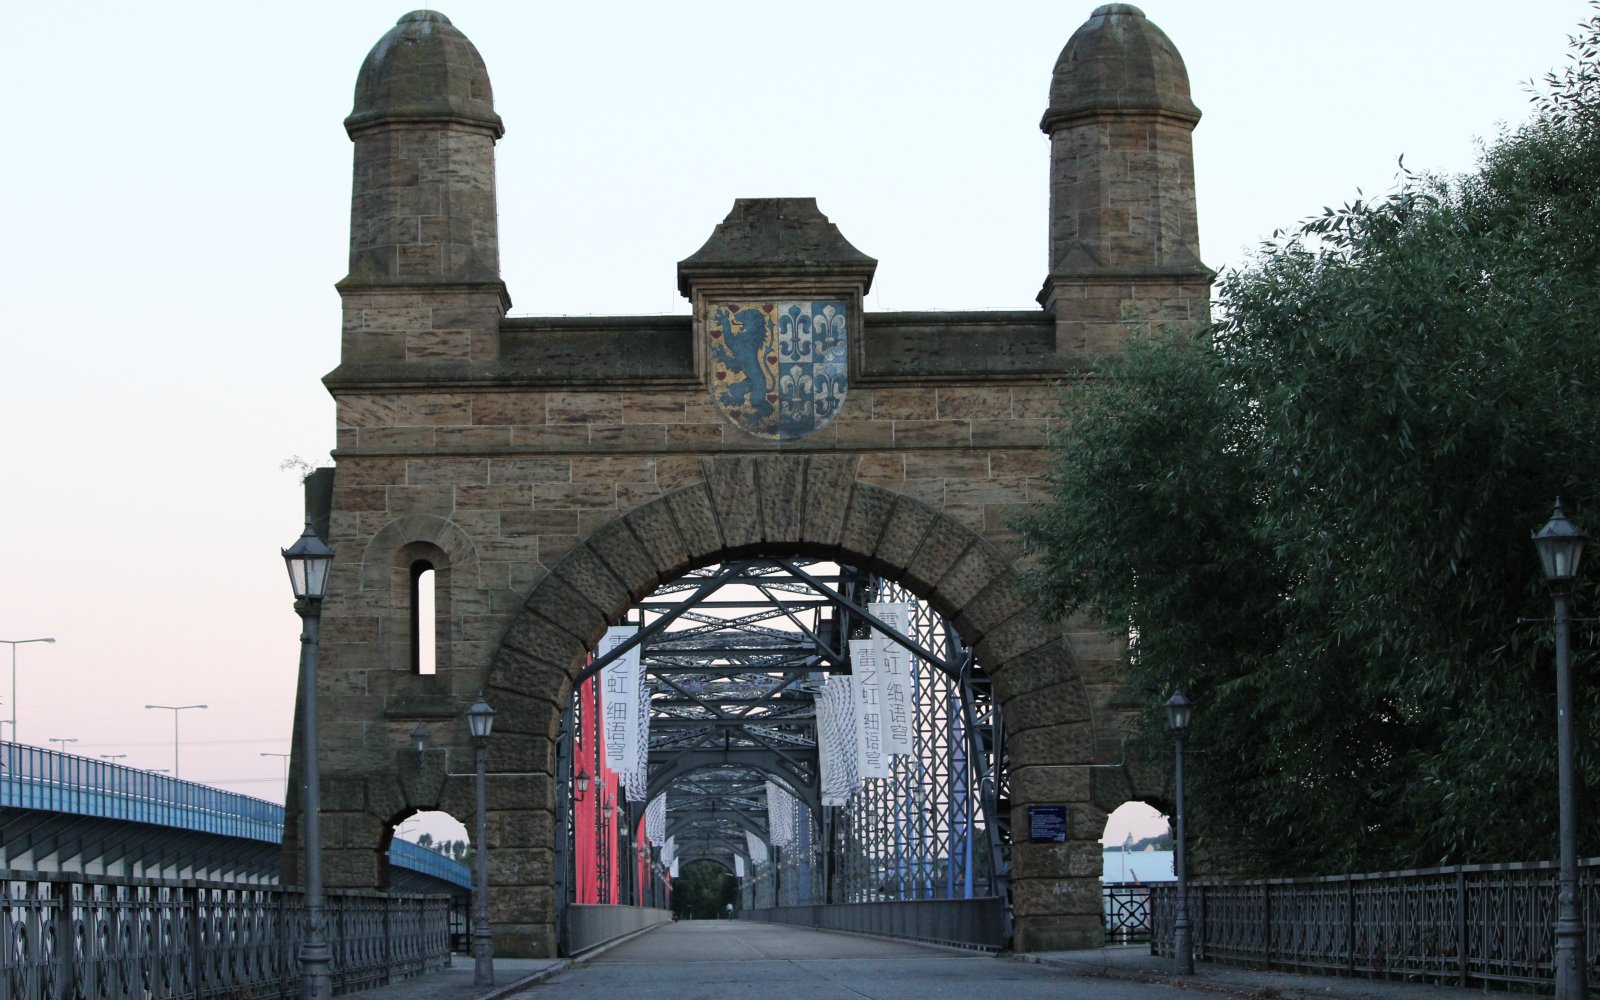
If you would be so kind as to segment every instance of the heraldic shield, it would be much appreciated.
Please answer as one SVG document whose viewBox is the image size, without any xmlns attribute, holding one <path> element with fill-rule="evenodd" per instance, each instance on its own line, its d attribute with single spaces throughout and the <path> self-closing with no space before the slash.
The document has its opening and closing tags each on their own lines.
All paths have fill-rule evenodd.
<svg viewBox="0 0 1600 1000">
<path fill-rule="evenodd" d="M 715 405 L 737 426 L 756 437 L 784 440 L 801 437 L 825 426 L 839 411 L 847 390 L 847 306 L 843 300 L 725 302 L 709 303 L 707 321 L 710 388 Z"/>
</svg>

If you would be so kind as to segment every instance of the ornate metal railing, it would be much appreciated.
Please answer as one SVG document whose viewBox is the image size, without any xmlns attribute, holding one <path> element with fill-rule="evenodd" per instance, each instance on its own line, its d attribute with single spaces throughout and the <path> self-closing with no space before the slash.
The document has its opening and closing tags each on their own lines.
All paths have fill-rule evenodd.
<svg viewBox="0 0 1600 1000">
<path fill-rule="evenodd" d="M 1190 883 L 1189 906 L 1196 959 L 1332 974 L 1424 979 L 1461 984 L 1551 984 L 1558 872 L 1552 863 L 1448 867 L 1447 868 L 1302 879 Z M 1600 976 L 1600 858 L 1580 862 L 1580 892 L 1591 981 Z M 1172 955 L 1173 884 L 1152 886 L 1152 953 Z"/>
<path fill-rule="evenodd" d="M 1102 883 L 1103 918 L 1108 941 L 1123 942 L 1143 941 L 1151 938 L 1151 886 L 1143 883 Z"/>
<path fill-rule="evenodd" d="M 298 996 L 301 895 L 296 889 L 194 882 L 137 882 L 115 878 L 11 873 L 0 881 L 0 995 L 10 1000 L 203 1000 L 216 997 L 287 998 Z M 335 993 L 350 993 L 447 967 L 449 897 L 337 891 L 328 893 L 327 908 Z"/>
</svg>

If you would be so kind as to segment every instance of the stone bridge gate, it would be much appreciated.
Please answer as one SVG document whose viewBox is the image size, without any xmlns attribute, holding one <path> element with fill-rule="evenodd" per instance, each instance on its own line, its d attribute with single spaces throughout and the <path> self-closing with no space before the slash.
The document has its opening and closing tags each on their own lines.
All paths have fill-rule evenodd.
<svg viewBox="0 0 1600 1000">
<path fill-rule="evenodd" d="M 562 711 L 587 652 L 632 603 L 693 568 L 747 555 L 811 555 L 866 568 L 910 588 L 953 622 L 994 683 L 1011 743 L 1016 948 L 1036 950 L 1099 944 L 1099 838 L 1108 807 L 1160 794 L 1115 765 L 1126 716 L 1117 707 L 1119 648 L 1090 623 L 1053 624 L 1020 585 L 1014 517 L 1043 498 L 1055 381 L 1081 373 L 1087 359 L 1154 325 L 1204 320 L 1212 275 L 1198 259 L 1190 136 L 1199 116 L 1176 48 L 1135 6 L 1101 6 L 1068 41 L 1055 67 L 1042 127 L 1049 138 L 1049 256 L 1037 311 L 869 313 L 862 307 L 877 262 L 851 245 L 811 198 L 742 200 L 676 271 L 693 315 L 508 319 L 510 297 L 499 273 L 494 148 L 503 131 L 482 57 L 442 13 L 414 11 L 382 37 L 361 66 L 346 127 L 355 146 L 349 274 L 337 285 L 343 301 L 342 363 L 324 379 L 337 404 L 336 467 L 314 512 L 338 555 L 323 620 L 319 689 L 327 882 L 336 887 L 384 886 L 383 854 L 394 822 L 420 809 L 444 808 L 471 825 L 470 753 L 460 715 L 481 690 L 497 709 L 488 820 L 495 947 L 503 955 L 554 953 L 554 747 Z M 436 672 L 419 671 L 413 599 L 419 566 L 436 574 Z M 1067 804 L 1067 844 L 1027 844 L 1026 805 Z M 417 755 L 408 737 L 420 720 L 449 751 Z M 286 841 L 286 880 L 298 869 L 298 842 Z"/>
</svg>

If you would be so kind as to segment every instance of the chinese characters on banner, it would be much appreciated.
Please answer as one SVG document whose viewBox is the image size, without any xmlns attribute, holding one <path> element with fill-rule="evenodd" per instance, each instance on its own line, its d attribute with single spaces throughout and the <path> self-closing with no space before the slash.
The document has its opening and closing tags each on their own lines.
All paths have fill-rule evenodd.
<svg viewBox="0 0 1600 1000">
<path fill-rule="evenodd" d="M 856 758 L 856 777 L 861 778 L 888 778 L 892 756 L 912 754 L 912 656 L 905 648 L 875 627 L 870 638 L 849 640 L 852 668 L 850 687 L 854 710 Z M 897 632 L 904 634 L 910 625 L 910 606 L 903 602 L 870 603 L 868 610 L 872 615 Z"/>
<path fill-rule="evenodd" d="M 879 684 L 878 646 L 875 640 L 870 638 L 849 640 L 852 671 L 850 676 L 855 715 L 857 776 L 861 778 L 886 778 L 889 773 L 889 761 L 885 746 Z"/>
<path fill-rule="evenodd" d="M 871 639 L 877 646 L 877 661 L 879 673 L 879 703 L 881 708 L 883 739 L 886 752 L 891 755 L 907 755 L 913 753 L 912 732 L 912 681 L 910 652 L 887 635 L 874 628 Z M 903 602 L 869 603 L 868 611 L 890 628 L 903 635 L 909 634 L 911 606 Z"/>
<path fill-rule="evenodd" d="M 622 777 L 631 798 L 642 799 L 645 789 L 630 787 L 638 782 L 637 759 L 640 753 L 640 704 L 639 691 L 641 686 L 639 646 L 635 645 L 604 668 L 601 673 L 602 693 L 602 725 L 606 767 Z M 636 626 L 619 626 L 608 629 L 598 647 L 597 654 L 603 656 L 638 633 Z"/>
</svg>

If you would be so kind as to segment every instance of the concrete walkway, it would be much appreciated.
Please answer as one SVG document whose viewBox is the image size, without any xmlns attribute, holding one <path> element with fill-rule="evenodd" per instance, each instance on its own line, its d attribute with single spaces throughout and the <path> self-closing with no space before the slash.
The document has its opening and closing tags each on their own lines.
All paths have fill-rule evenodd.
<svg viewBox="0 0 1600 1000">
<path fill-rule="evenodd" d="M 535 959 L 497 958 L 494 963 L 495 985 L 490 987 L 474 986 L 474 961 L 471 955 L 454 955 L 449 969 L 350 995 L 361 1000 L 499 1000 L 509 997 L 566 968 L 570 962 L 566 959 Z"/>
<path fill-rule="evenodd" d="M 1171 960 L 1151 955 L 1148 944 L 1110 946 L 1100 949 L 1017 954 L 1017 960 L 1048 965 L 1082 976 L 1162 984 L 1211 992 L 1259 998 L 1281 997 L 1285 1000 L 1450 1000 L 1482 1000 L 1485 990 L 1396 980 L 1308 975 L 1277 971 L 1261 971 L 1207 962 L 1197 962 L 1193 976 L 1180 976 L 1173 972 Z"/>
<path fill-rule="evenodd" d="M 1253 970 L 1200 962 L 1193 976 L 1176 976 L 1169 960 L 1152 956 L 1147 945 L 1127 945 L 1077 951 L 1045 952 L 1012 956 L 1014 961 L 1050 967 L 1068 975 L 1247 997 L 1257 1000 L 1483 1000 L 1484 990 L 1378 979 L 1330 977 Z M 495 987 L 474 987 L 472 957 L 458 954 L 448 970 L 358 994 L 360 1000 L 507 1000 L 574 966 L 571 959 L 499 959 L 495 961 Z M 709 937 L 691 943 L 681 938 L 699 931 L 749 931 L 777 935 L 801 929 L 733 922 L 706 922 L 704 928 L 691 924 L 662 926 L 673 929 L 657 942 L 650 933 L 628 940 L 634 943 L 603 961 L 660 962 L 707 960 L 727 962 L 735 956 L 717 951 L 728 943 Z M 803 938 L 820 932 L 805 931 L 780 951 L 763 946 L 759 957 L 793 961 L 822 956 L 833 961 L 851 955 L 878 955 L 883 959 L 901 958 L 901 951 L 948 951 L 888 939 L 824 932 L 834 943 L 814 956 L 801 954 L 793 948 L 818 950 Z M 971 959 L 982 956 L 977 952 L 954 952 Z"/>
</svg>

